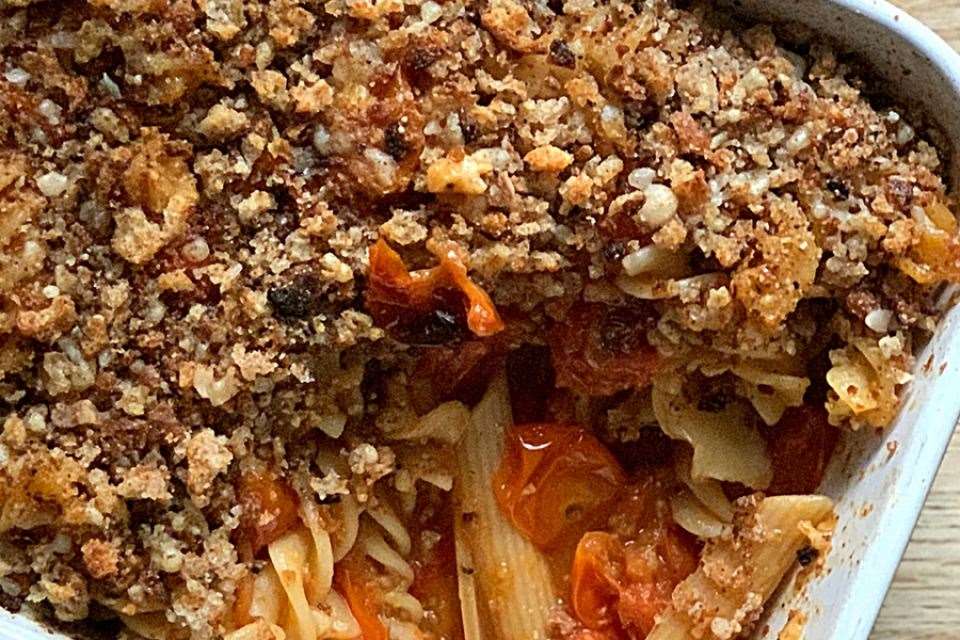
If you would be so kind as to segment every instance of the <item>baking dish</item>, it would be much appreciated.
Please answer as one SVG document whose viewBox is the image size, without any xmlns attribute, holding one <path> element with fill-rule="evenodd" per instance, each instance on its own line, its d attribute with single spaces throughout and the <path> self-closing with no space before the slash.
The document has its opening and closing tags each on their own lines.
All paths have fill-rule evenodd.
<svg viewBox="0 0 960 640">
<path fill-rule="evenodd" d="M 887 550 L 890 557 L 886 563 L 870 563 L 870 567 L 889 567 L 891 574 L 896 563 L 895 556 L 889 550 L 902 548 L 901 539 L 905 541 L 909 525 L 902 529 L 903 537 L 875 541 L 872 546 L 851 544 L 847 546 L 845 540 L 861 542 L 868 540 L 870 531 L 895 531 L 884 524 L 889 520 L 902 524 L 912 522 L 920 500 L 901 500 L 907 506 L 894 510 L 894 495 L 906 486 L 906 495 L 922 497 L 925 486 L 923 481 L 897 476 L 898 469 L 923 470 L 931 471 L 935 464 L 937 446 L 927 447 L 926 451 L 934 450 L 934 454 L 919 460 L 923 442 L 906 431 L 913 431 L 912 424 L 924 420 L 924 436 L 929 436 L 931 430 L 941 434 L 938 424 L 951 424 L 952 418 L 947 410 L 943 420 L 919 416 L 911 407 L 906 413 L 913 416 L 913 423 L 905 417 L 894 431 L 902 430 L 900 443 L 910 443 L 900 451 L 885 449 L 883 441 L 866 433 L 845 443 L 845 464 L 838 464 L 828 481 L 827 490 L 837 498 L 844 498 L 841 509 L 846 527 L 837 539 L 838 551 L 831 560 L 832 573 L 824 583 L 836 582 L 837 590 L 819 595 L 822 585 L 815 585 L 808 594 L 808 600 L 796 606 L 809 612 L 814 625 L 827 625 L 820 629 L 811 628 L 809 636 L 818 637 L 853 637 L 862 631 L 848 631 L 843 626 L 845 611 L 874 613 L 877 608 L 857 603 L 856 597 L 869 590 L 876 592 L 877 582 L 887 582 L 890 574 L 870 579 L 857 569 L 856 561 L 879 548 Z M 898 73 L 894 63 L 910 58 L 903 53 L 907 50 L 892 44 L 882 51 L 876 46 L 889 36 L 872 34 L 869 27 L 859 28 L 841 5 L 819 5 L 822 11 L 837 10 L 836 35 L 844 37 L 841 31 L 853 33 L 863 37 L 866 48 L 860 48 L 856 42 L 848 42 L 847 48 L 859 51 L 876 64 L 880 73 L 892 78 Z M 921 78 L 920 63 L 911 62 L 909 66 L 901 66 L 900 73 L 905 77 L 895 84 L 912 97 L 920 97 L 928 106 L 930 111 L 946 118 L 952 113 L 948 108 L 953 92 L 928 96 L 921 91 L 933 87 L 952 86 L 935 77 Z M 797 4 L 791 3 L 780 17 L 801 19 L 826 34 L 834 18 L 820 17 L 814 9 L 797 13 Z M 856 474 L 876 457 L 879 461 L 892 450 L 894 463 L 876 466 L 876 471 L 860 479 Z M 838 616 L 829 610 L 830 621 L 823 621 L 817 610 L 817 605 L 835 605 L 839 602 L 842 606 L 837 607 Z M 907 465 L 902 462 L 909 451 L 917 451 L 917 461 Z M 918 396 L 938 385 L 931 380 L 922 384 Z M 866 633 L 872 615 L 863 616 L 862 634 Z M 905 79 L 913 73 L 917 74 L 915 91 Z M 782 611 L 793 605 L 784 595 Z M 768 2 L 760 6 L 767 14 L 773 10 Z M 938 371 L 938 360 L 927 371 Z M 23 633 L 13 631 L 11 637 L 24 637 Z M 940 122 L 941 126 L 950 131 L 950 123 Z M 938 96 L 945 97 L 942 105 L 936 102 Z M 931 408 L 933 403 L 923 403 L 923 409 Z M 861 527 L 859 515 L 865 516 Z M 854 549 L 847 562 L 846 554 Z M 776 630 L 779 625 L 772 624 L 771 629 Z"/>
<path fill-rule="evenodd" d="M 960 383 L 960 309 L 953 308 L 946 314 L 934 337 L 918 357 L 913 381 L 907 389 L 899 417 L 885 433 L 845 433 L 825 477 L 821 491 L 836 499 L 840 521 L 823 577 L 810 583 L 799 593 L 787 587 L 767 606 L 767 619 L 759 627 L 757 638 L 776 638 L 791 610 L 806 614 L 805 637 L 811 639 L 861 640 L 868 637 L 879 611 L 960 414 L 960 397 L 955 391 Z M 776 23 L 797 22 L 836 43 L 838 50 L 853 54 L 873 72 L 873 81 L 885 82 L 880 91 L 925 114 L 947 141 L 960 140 L 960 56 L 936 34 L 903 11 L 882 0 L 735 0 L 721 3 L 750 19 Z M 957 189 L 960 154 L 956 147 L 948 148 L 952 189 Z"/>
</svg>

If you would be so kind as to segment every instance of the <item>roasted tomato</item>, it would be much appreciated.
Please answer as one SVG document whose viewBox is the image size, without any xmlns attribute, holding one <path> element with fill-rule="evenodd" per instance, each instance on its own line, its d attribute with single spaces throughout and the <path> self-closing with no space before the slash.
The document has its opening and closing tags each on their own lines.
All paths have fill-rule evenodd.
<svg viewBox="0 0 960 640">
<path fill-rule="evenodd" d="M 439 256 L 440 264 L 433 268 L 410 272 L 399 255 L 381 238 L 369 251 L 369 281 L 366 292 L 366 305 L 377 325 L 405 334 L 418 327 L 422 340 L 433 343 L 442 342 L 441 338 L 455 330 L 456 318 L 449 309 L 451 293 L 461 298 L 468 328 L 477 336 L 486 337 L 501 331 L 504 325 L 492 301 L 485 291 L 470 279 L 465 266 L 454 250 L 446 251 Z"/>
<path fill-rule="evenodd" d="M 771 495 L 807 494 L 816 492 L 837 442 L 839 430 L 829 424 L 826 410 L 821 406 L 804 406 L 788 409 L 778 423 L 769 430 L 768 448 L 773 468 L 773 478 L 766 492 Z"/>
<path fill-rule="evenodd" d="M 587 627 L 594 630 L 600 630 L 611 626 L 620 594 L 624 561 L 623 546 L 617 537 L 606 532 L 594 531 L 586 534 L 582 537 L 576 549 L 571 572 L 571 606 L 577 619 Z"/>
<path fill-rule="evenodd" d="M 346 601 L 361 630 L 361 640 L 387 640 L 388 636 L 387 630 L 379 616 L 382 605 L 381 593 L 376 584 L 376 577 L 368 560 L 358 552 L 353 551 L 337 564 L 334 576 L 335 585 Z"/>
<path fill-rule="evenodd" d="M 294 491 L 268 471 L 247 472 L 242 475 L 237 486 L 237 493 L 241 511 L 238 533 L 241 544 L 249 545 L 250 553 L 254 556 L 293 527 L 298 521 L 298 499 Z"/>
<path fill-rule="evenodd" d="M 659 358 L 656 349 L 647 343 L 646 332 L 657 319 L 652 309 L 628 307 L 611 307 L 601 304 L 582 304 L 571 309 L 565 318 L 554 327 L 549 336 L 557 385 L 589 396 L 607 396 L 628 388 L 643 387 L 649 384 L 658 366 Z"/>
<path fill-rule="evenodd" d="M 545 549 L 554 548 L 561 542 L 574 540 L 590 527 L 597 526 L 610 510 L 625 482 L 625 476 L 616 459 L 592 434 L 579 427 L 553 424 L 533 424 L 516 427 L 509 432 L 503 459 L 494 479 L 494 492 L 500 508 L 511 520 L 515 527 L 538 546 Z"/>
<path fill-rule="evenodd" d="M 695 570 L 698 562 L 698 549 L 695 539 L 673 525 L 663 485 L 652 476 L 632 487 L 609 520 L 615 524 L 616 533 L 590 532 L 582 537 L 577 547 L 571 572 L 571 607 L 576 618 L 589 630 L 612 632 L 619 637 L 645 637 L 654 626 L 656 618 L 669 604 L 675 586 Z"/>
<path fill-rule="evenodd" d="M 470 404 L 477 402 L 482 397 L 491 376 L 495 373 L 498 361 L 495 346 L 488 340 L 467 340 L 454 345 L 425 348 L 417 360 L 409 385 L 411 398 L 416 412 L 425 413 L 441 402 L 453 399 L 461 400 Z"/>
</svg>

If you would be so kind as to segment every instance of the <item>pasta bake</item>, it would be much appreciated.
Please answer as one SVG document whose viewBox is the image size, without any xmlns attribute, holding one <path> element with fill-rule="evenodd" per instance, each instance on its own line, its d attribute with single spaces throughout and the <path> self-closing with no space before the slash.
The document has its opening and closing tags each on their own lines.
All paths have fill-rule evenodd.
<svg viewBox="0 0 960 640">
<path fill-rule="evenodd" d="M 813 34 L 740 23 L 706 2 L 631 0 L 0 0 L 0 607 L 43 620 L 71 637 L 174 640 L 731 640 L 763 628 L 764 604 L 793 574 L 814 578 L 831 547 L 833 501 L 818 491 L 838 438 L 846 430 L 882 431 L 896 416 L 919 348 L 936 327 L 944 287 L 960 281 L 960 234 L 939 135 Z"/>
</svg>

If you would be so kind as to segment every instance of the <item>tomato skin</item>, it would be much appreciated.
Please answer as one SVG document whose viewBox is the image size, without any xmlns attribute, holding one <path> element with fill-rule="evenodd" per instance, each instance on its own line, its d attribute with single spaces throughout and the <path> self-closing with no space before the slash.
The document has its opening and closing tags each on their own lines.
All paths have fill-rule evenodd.
<svg viewBox="0 0 960 640">
<path fill-rule="evenodd" d="M 768 431 L 768 448 L 774 473 L 771 483 L 765 493 L 771 495 L 786 495 L 815 493 L 820 483 L 839 436 L 839 430 L 828 422 L 827 413 L 824 407 L 805 405 L 787 409 L 780 421 Z"/>
<path fill-rule="evenodd" d="M 601 304 L 580 304 L 570 309 L 566 317 L 552 329 L 548 337 L 556 373 L 556 384 L 582 394 L 593 396 L 608 396 L 625 389 L 646 387 L 651 382 L 660 360 L 658 353 L 646 340 L 646 332 L 656 319 L 652 308 L 628 307 L 616 308 Z"/>
<path fill-rule="evenodd" d="M 577 547 L 571 572 L 571 607 L 575 616 L 587 629 L 619 638 L 641 638 L 646 636 L 654 626 L 656 617 L 669 606 L 674 587 L 697 568 L 699 551 L 695 538 L 678 529 L 671 519 L 663 485 L 651 477 L 631 487 L 629 494 L 619 501 L 617 511 L 610 517 L 617 534 L 592 531 L 584 535 Z"/>
<path fill-rule="evenodd" d="M 553 549 L 566 540 L 571 542 L 589 528 L 598 524 L 611 508 L 626 480 L 625 474 L 612 454 L 591 433 L 579 427 L 546 423 L 515 426 L 508 434 L 503 458 L 493 480 L 495 497 L 502 512 L 508 515 L 515 527 L 541 549 Z"/>
<path fill-rule="evenodd" d="M 237 494 L 241 509 L 240 521 L 238 532 L 240 542 L 249 545 L 250 552 L 254 557 L 264 548 L 295 526 L 299 520 L 297 495 L 291 488 L 267 471 L 253 471 L 241 475 L 237 488 Z"/>
<path fill-rule="evenodd" d="M 611 626 L 611 614 L 615 611 L 620 591 L 620 569 L 623 563 L 623 549 L 618 539 L 609 533 L 594 531 L 584 535 L 577 546 L 571 572 L 571 606 L 576 617 L 588 628 L 594 630 L 601 630 Z"/>
<path fill-rule="evenodd" d="M 371 574 L 372 567 L 365 566 L 365 559 L 356 557 L 351 553 L 337 564 L 334 576 L 334 582 L 338 590 L 345 599 L 361 630 L 361 640 L 388 640 L 387 629 L 379 617 L 381 599 Z"/>
<path fill-rule="evenodd" d="M 490 336 L 502 330 L 504 325 L 489 295 L 469 278 L 466 268 L 452 249 L 440 253 L 438 266 L 428 269 L 410 272 L 399 255 L 381 238 L 369 250 L 369 281 L 365 295 L 366 307 L 378 325 L 390 329 L 408 330 L 422 321 L 425 316 L 444 310 L 451 292 L 459 292 L 469 328 L 478 337 Z"/>
</svg>

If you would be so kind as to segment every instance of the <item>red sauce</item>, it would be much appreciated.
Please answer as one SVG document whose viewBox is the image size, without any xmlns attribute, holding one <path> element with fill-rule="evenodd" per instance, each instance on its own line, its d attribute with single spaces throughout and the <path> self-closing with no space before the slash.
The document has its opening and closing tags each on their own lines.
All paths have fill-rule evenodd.
<svg viewBox="0 0 960 640">
<path fill-rule="evenodd" d="M 552 352 L 557 385 L 588 396 L 608 396 L 625 389 L 646 387 L 650 382 L 660 363 L 656 349 L 647 342 L 646 332 L 656 320 L 654 309 L 645 307 L 611 307 L 601 304 L 581 304 L 572 308 L 563 320 L 554 327 L 547 338 Z"/>
<path fill-rule="evenodd" d="M 382 595 L 380 589 L 376 583 L 377 575 L 372 565 L 362 552 L 355 548 L 337 564 L 334 576 L 334 582 L 337 589 L 346 601 L 361 630 L 361 639 L 366 640 L 387 640 L 388 636 L 387 630 L 379 616 L 382 605 Z"/>
<path fill-rule="evenodd" d="M 656 616 L 669 606 L 671 594 L 678 583 L 691 574 L 697 567 L 700 549 L 696 539 L 673 523 L 667 498 L 668 486 L 654 472 L 627 488 L 610 520 L 610 530 L 590 532 L 581 539 L 577 547 L 571 572 L 571 608 L 576 618 L 587 628 L 607 638 L 644 638 L 654 626 Z"/>
<path fill-rule="evenodd" d="M 552 562 L 558 585 L 569 590 L 568 608 L 581 626 L 572 637 L 581 640 L 613 640 L 644 638 L 654 626 L 656 616 L 668 606 L 674 587 L 696 569 L 700 550 L 698 540 L 674 524 L 668 498 L 674 484 L 670 468 L 645 468 L 629 479 L 610 452 L 588 431 L 579 427 L 554 424 L 530 424 L 516 427 L 508 433 L 504 455 L 494 480 L 494 492 L 500 508 L 518 530 L 547 553 Z"/>
<path fill-rule="evenodd" d="M 251 555 L 255 556 L 263 549 L 291 529 L 299 521 L 298 508 L 298 499 L 294 491 L 270 472 L 264 471 L 247 472 L 241 476 L 237 488 L 237 495 L 242 510 L 238 530 L 240 547 L 248 546 Z"/>
<path fill-rule="evenodd" d="M 839 429 L 829 424 L 826 409 L 821 406 L 805 406 L 787 409 L 779 422 L 768 431 L 768 449 L 774 472 L 771 484 L 765 492 L 770 495 L 805 494 L 815 493 L 820 483 L 839 436 Z"/>
<path fill-rule="evenodd" d="M 427 515 L 410 529 L 414 542 L 413 557 L 414 579 L 409 592 L 419 599 L 427 613 L 420 627 L 438 637 L 450 640 L 462 640 L 463 636 L 458 589 L 457 565 L 453 527 L 453 511 L 451 502 L 444 495 L 434 507 L 419 511 Z M 422 533 L 426 531 L 431 533 L 427 538 Z M 433 535 L 440 535 L 436 540 Z"/>
</svg>

